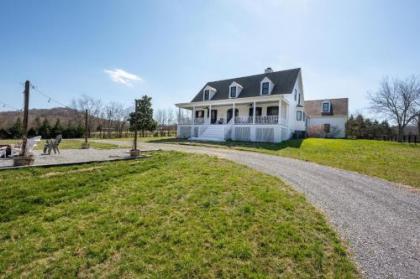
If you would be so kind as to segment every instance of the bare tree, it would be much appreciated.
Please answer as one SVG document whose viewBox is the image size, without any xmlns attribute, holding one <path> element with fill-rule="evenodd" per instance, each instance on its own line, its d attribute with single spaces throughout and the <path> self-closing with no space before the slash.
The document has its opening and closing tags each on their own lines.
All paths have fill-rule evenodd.
<svg viewBox="0 0 420 279">
<path fill-rule="evenodd" d="M 165 116 L 166 118 L 165 113 L 166 112 L 162 109 L 157 109 L 155 113 L 154 117 L 157 122 L 159 126 L 161 126 L 165 125 L 165 120 L 166 122 Z"/>
<path fill-rule="evenodd" d="M 167 110 L 167 123 L 168 125 L 172 125 L 175 124 L 176 120 L 176 115 L 174 109 L 171 107 L 170 106 Z"/>
<path fill-rule="evenodd" d="M 121 104 L 120 103 L 112 102 L 110 105 L 112 108 L 111 112 L 112 110 L 113 127 L 117 132 L 118 133 L 118 137 L 122 137 L 122 134 L 125 127 L 128 126 L 129 109 L 125 107 Z"/>
<path fill-rule="evenodd" d="M 391 82 L 387 77 L 381 82 L 380 89 L 375 93 L 369 95 L 372 110 L 378 113 L 380 113 L 388 119 L 397 124 L 398 128 L 398 137 L 401 139 L 405 127 L 410 123 L 414 122 L 415 118 L 418 117 L 420 109 L 420 81 L 414 76 L 413 76 L 405 80 L 395 79 Z"/>
<path fill-rule="evenodd" d="M 93 98 L 86 95 L 82 95 L 81 97 L 77 99 L 73 99 L 72 103 L 72 107 L 77 110 L 81 112 L 83 112 L 87 110 L 89 115 L 88 124 L 89 129 L 88 133 L 90 134 L 90 132 L 95 129 L 94 128 L 95 122 L 97 125 L 98 119 L 102 118 L 101 117 L 103 105 L 102 107 L 102 101 L 99 99 L 93 99 Z M 81 116 L 83 115 L 78 115 Z"/>
</svg>

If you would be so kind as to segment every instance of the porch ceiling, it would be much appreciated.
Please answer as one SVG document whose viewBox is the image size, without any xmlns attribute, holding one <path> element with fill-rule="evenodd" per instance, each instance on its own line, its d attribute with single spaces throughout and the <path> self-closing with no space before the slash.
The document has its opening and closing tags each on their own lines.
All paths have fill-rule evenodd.
<svg viewBox="0 0 420 279">
<path fill-rule="evenodd" d="M 233 99 L 217 101 L 208 101 L 188 103 L 180 103 L 175 105 L 179 108 L 190 109 L 194 108 L 192 107 L 198 108 L 202 108 L 207 107 L 212 104 L 212 107 L 229 107 L 233 105 L 233 104 L 238 105 L 252 104 L 254 101 L 258 104 L 264 104 L 275 103 L 281 100 L 287 104 L 288 104 L 288 101 L 281 95 L 277 95 L 275 96 L 262 96 L 258 98 L 253 98 Z"/>
</svg>

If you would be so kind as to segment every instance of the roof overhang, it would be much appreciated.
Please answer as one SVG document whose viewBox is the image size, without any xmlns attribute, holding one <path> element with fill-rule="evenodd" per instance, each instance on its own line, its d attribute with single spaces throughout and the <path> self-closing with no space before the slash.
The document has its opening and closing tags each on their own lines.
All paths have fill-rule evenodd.
<svg viewBox="0 0 420 279">
<path fill-rule="evenodd" d="M 189 108 L 202 106 L 217 105 L 230 105 L 234 103 L 237 104 L 241 104 L 257 102 L 262 102 L 277 101 L 281 100 L 287 103 L 288 104 L 289 103 L 285 97 L 281 94 L 276 94 L 274 95 L 263 96 L 251 97 L 241 98 L 229 99 L 217 100 L 203 101 L 197 102 L 179 103 L 174 105 L 179 108 Z"/>
</svg>

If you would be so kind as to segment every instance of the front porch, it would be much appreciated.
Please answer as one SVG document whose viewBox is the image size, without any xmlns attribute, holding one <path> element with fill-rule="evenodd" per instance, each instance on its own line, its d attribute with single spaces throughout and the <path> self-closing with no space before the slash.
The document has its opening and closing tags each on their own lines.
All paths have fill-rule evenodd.
<svg viewBox="0 0 420 279">
<path fill-rule="evenodd" d="M 228 140 L 247 141 L 270 142 L 279 142 L 286 139 L 290 136 L 290 130 L 288 126 L 288 103 L 281 98 L 281 100 L 237 102 L 228 103 L 212 104 L 197 104 L 191 103 L 182 105 L 178 105 L 179 109 L 178 116 L 178 138 L 188 138 L 192 140 L 205 140 L 224 141 Z"/>
<path fill-rule="evenodd" d="M 227 125 L 248 124 L 267 125 L 278 124 L 283 126 L 287 126 L 288 114 L 288 102 L 281 100 L 274 102 L 256 102 L 238 103 L 234 102 L 230 104 L 218 104 L 220 105 L 204 104 L 190 105 L 179 106 L 178 119 L 178 125 Z"/>
</svg>

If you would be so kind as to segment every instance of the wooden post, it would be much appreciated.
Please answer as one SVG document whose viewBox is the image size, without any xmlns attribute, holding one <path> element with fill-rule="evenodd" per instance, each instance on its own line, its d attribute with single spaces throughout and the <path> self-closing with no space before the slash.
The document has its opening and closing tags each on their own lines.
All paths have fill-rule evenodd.
<svg viewBox="0 0 420 279">
<path fill-rule="evenodd" d="M 89 143 L 88 142 L 88 111 L 86 108 L 85 115 L 85 144 Z"/>
<path fill-rule="evenodd" d="M 137 129 L 135 129 L 134 136 L 134 150 L 137 150 Z"/>
<path fill-rule="evenodd" d="M 23 156 L 27 155 L 26 154 L 27 134 L 28 124 L 29 104 L 30 85 L 30 81 L 27 80 L 25 83 L 24 98 L 24 107 L 23 126 L 23 137 L 21 153 L 20 155 Z"/>
</svg>

